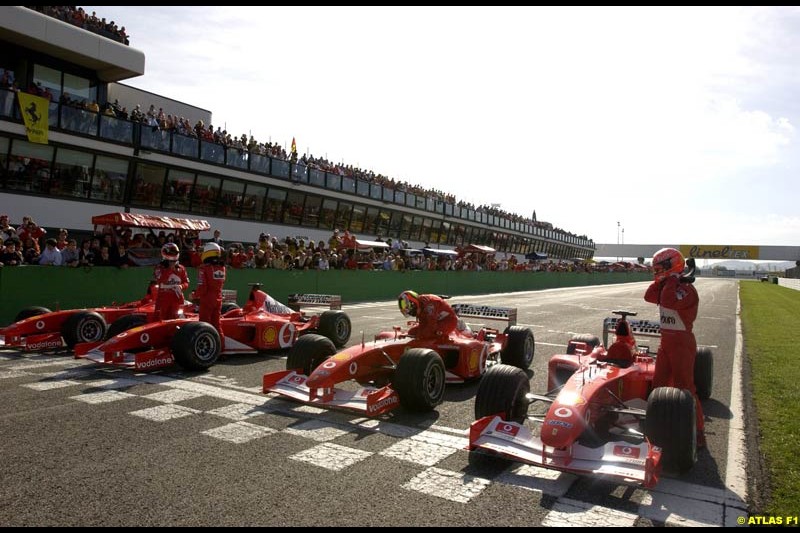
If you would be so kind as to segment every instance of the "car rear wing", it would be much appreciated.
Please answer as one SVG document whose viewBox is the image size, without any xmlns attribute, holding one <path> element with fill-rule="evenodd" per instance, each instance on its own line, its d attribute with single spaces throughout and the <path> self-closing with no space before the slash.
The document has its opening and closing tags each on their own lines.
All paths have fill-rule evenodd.
<svg viewBox="0 0 800 533">
<path fill-rule="evenodd" d="M 237 291 L 233 289 L 222 289 L 222 302 L 230 302 L 237 303 Z"/>
<path fill-rule="evenodd" d="M 341 310 L 342 306 L 341 295 L 311 294 L 290 294 L 287 303 L 288 307 L 298 312 L 301 307 L 326 307 L 332 310 Z"/>
<path fill-rule="evenodd" d="M 627 320 L 630 331 L 635 337 L 654 337 L 659 338 L 661 335 L 661 328 L 660 323 L 654 321 L 644 320 Z M 609 317 L 604 319 L 603 326 L 603 345 L 608 347 L 608 333 L 615 333 L 620 319 L 619 317 Z"/>
<path fill-rule="evenodd" d="M 477 318 L 506 321 L 512 326 L 516 325 L 517 321 L 517 308 L 500 307 L 462 303 L 460 304 L 452 304 L 453 311 L 461 318 Z"/>
</svg>

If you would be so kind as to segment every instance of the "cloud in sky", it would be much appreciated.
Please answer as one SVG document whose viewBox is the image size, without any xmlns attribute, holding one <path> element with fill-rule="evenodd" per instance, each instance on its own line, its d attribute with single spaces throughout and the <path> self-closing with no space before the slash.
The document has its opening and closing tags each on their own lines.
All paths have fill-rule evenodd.
<svg viewBox="0 0 800 533">
<path fill-rule="evenodd" d="M 797 128 L 800 117 L 800 83 L 794 62 L 800 47 L 800 11 L 796 8 L 569 8 L 304 7 L 212 8 L 84 6 L 127 28 L 133 46 L 146 53 L 146 75 L 125 83 L 213 111 L 214 125 L 225 125 L 233 135 L 247 134 L 288 145 L 295 136 L 299 151 L 359 166 L 400 180 L 447 192 L 477 205 L 499 203 L 504 210 L 529 216 L 535 208 L 538 218 L 600 242 L 616 242 L 617 221 L 623 222 L 627 243 L 687 242 L 796 245 L 800 239 Z"/>
</svg>

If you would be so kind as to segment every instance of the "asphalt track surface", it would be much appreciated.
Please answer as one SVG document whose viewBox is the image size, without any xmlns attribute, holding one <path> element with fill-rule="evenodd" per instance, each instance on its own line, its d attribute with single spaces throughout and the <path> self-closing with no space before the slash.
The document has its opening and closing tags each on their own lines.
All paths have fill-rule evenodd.
<svg viewBox="0 0 800 533">
<path fill-rule="evenodd" d="M 715 357 L 713 394 L 704 404 L 708 444 L 692 471 L 678 478 L 664 477 L 655 489 L 495 460 L 476 460 L 465 449 L 477 384 L 449 385 L 443 403 L 434 413 L 414 414 L 398 409 L 377 419 L 315 408 L 260 393 L 263 372 L 284 369 L 285 354 L 225 357 L 206 373 L 187 373 L 175 368 L 141 374 L 73 359 L 69 351 L 26 354 L 0 349 L 0 432 L 3 450 L 0 456 L 0 526 L 499 526 L 586 525 L 590 526 L 733 525 L 746 512 L 744 458 L 736 445 L 744 424 L 736 397 L 737 281 L 699 278 L 696 284 L 702 302 L 695 328 L 698 346 L 711 346 Z M 589 333 L 601 336 L 602 322 L 615 308 L 636 311 L 639 319 L 657 319 L 657 308 L 642 299 L 646 283 L 625 284 L 455 298 L 451 301 L 518 307 L 518 324 L 533 328 L 536 344 L 531 391 L 544 392 L 548 357 L 562 352 L 573 334 Z M 403 321 L 394 301 L 344 306 L 354 324 L 350 345 Z"/>
</svg>

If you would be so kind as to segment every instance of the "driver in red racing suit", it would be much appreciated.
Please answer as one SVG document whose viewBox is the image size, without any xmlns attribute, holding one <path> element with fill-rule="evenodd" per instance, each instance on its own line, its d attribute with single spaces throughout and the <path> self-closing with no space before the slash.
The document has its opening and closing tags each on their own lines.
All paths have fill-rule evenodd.
<svg viewBox="0 0 800 533">
<path fill-rule="evenodd" d="M 201 258 L 202 263 L 198 268 L 198 283 L 193 295 L 199 300 L 199 320 L 213 325 L 220 335 L 221 346 L 224 346 L 224 336 L 221 326 L 220 318 L 221 312 L 223 286 L 226 279 L 226 268 L 222 258 L 222 248 L 214 242 L 205 243 Z"/>
<path fill-rule="evenodd" d="M 158 285 L 158 292 L 155 305 L 155 314 L 158 320 L 165 320 L 178 318 L 180 309 L 184 302 L 184 296 L 183 291 L 188 288 L 189 282 L 186 269 L 178 263 L 180 250 L 175 243 L 166 243 L 162 248 L 162 255 L 163 261 L 154 268 L 154 280 Z"/>
<path fill-rule="evenodd" d="M 661 332 L 661 341 L 657 354 L 653 384 L 654 388 L 667 386 L 690 390 L 695 399 L 696 409 L 697 447 L 705 447 L 704 418 L 701 403 L 696 393 L 694 375 L 694 367 L 696 355 L 696 340 L 692 331 L 693 323 L 697 315 L 699 303 L 698 293 L 691 283 L 682 283 L 680 277 L 686 264 L 680 251 L 671 248 L 665 248 L 658 251 L 653 258 L 653 264 L 655 279 L 645 292 L 644 300 L 659 305 Z"/>
<path fill-rule="evenodd" d="M 432 294 L 425 294 L 419 295 L 414 291 L 405 291 L 398 297 L 398 304 L 402 314 L 407 317 L 412 316 L 417 318 L 418 324 L 409 329 L 408 334 L 419 339 L 425 339 L 446 338 L 457 329 L 458 317 L 450 305 L 440 297 Z"/>
</svg>

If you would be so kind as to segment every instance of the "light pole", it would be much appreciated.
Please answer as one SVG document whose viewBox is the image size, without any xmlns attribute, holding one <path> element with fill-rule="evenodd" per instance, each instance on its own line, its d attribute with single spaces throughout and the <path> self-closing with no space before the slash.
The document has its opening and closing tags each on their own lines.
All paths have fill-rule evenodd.
<svg viewBox="0 0 800 533">
<path fill-rule="evenodd" d="M 620 223 L 621 222 L 617 221 L 617 243 L 618 247 L 620 243 Z M 619 260 L 619 255 L 617 258 L 618 262 Z"/>
<path fill-rule="evenodd" d="M 621 230 L 622 235 L 621 236 L 621 243 L 623 246 L 624 249 L 624 233 L 625 231 L 624 226 Z M 621 258 L 624 259 L 624 256 Z"/>
</svg>

